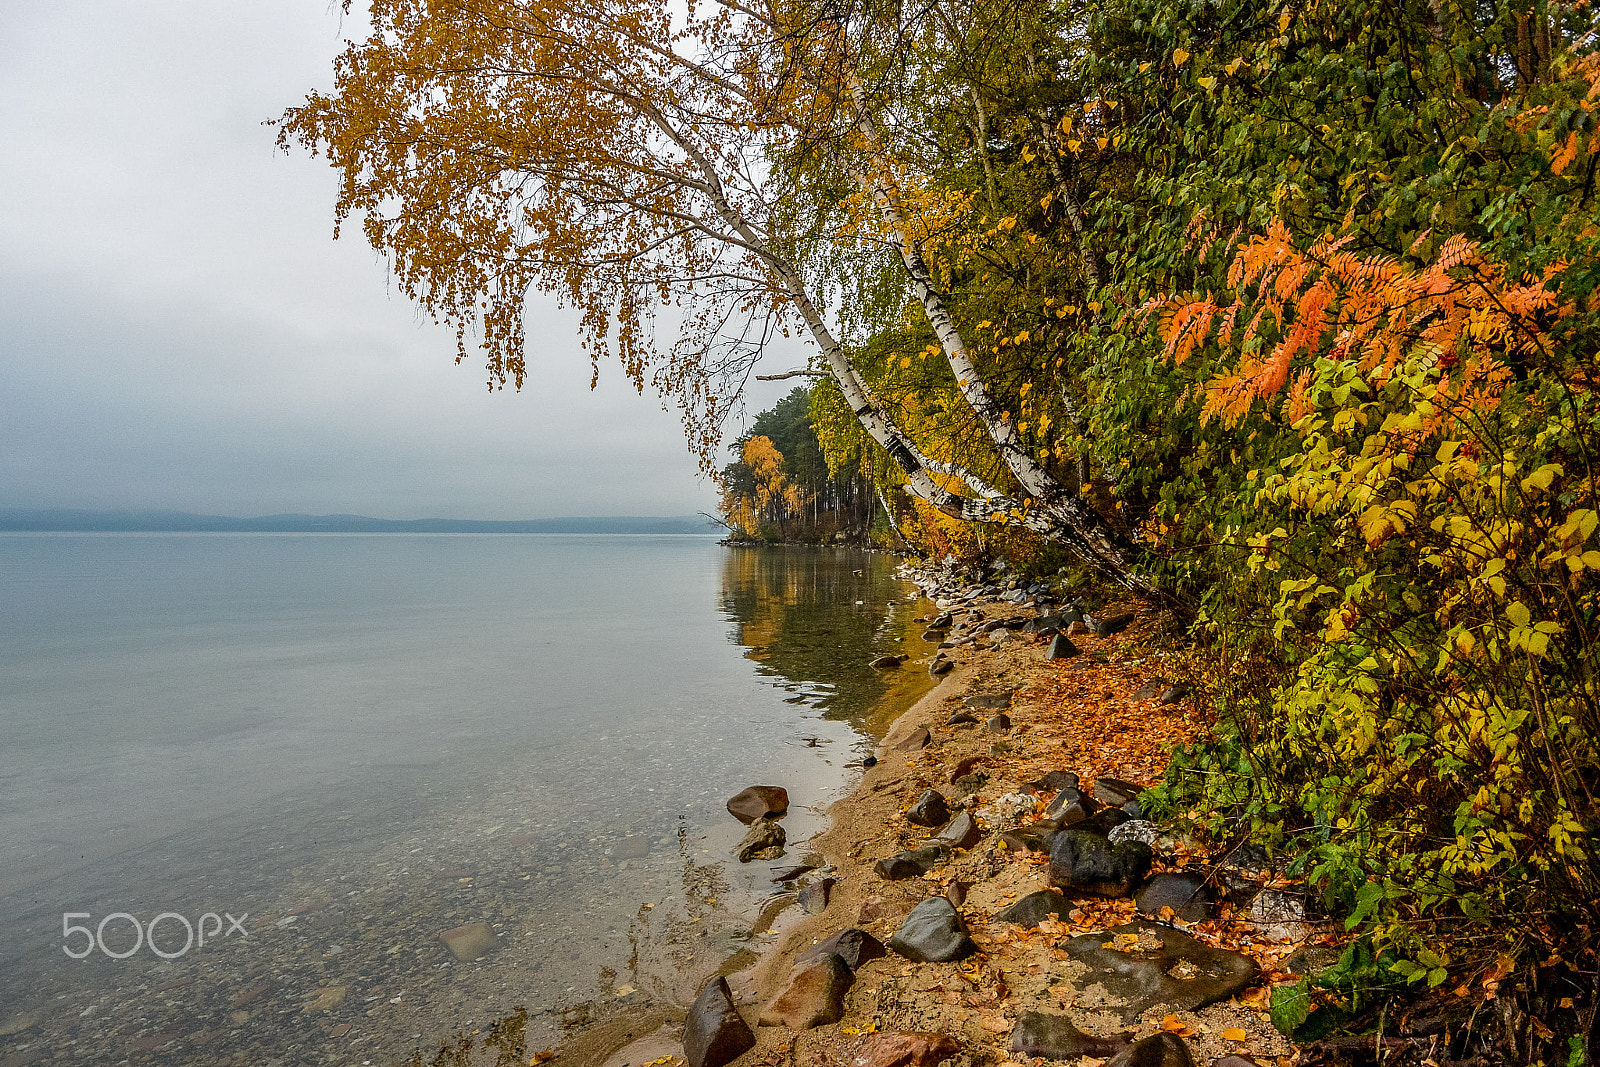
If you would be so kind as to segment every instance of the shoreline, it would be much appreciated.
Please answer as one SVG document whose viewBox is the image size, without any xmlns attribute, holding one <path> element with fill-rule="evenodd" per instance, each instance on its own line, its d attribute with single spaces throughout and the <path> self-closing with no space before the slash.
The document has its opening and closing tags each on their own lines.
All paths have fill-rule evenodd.
<svg viewBox="0 0 1600 1067">
<path fill-rule="evenodd" d="M 1031 929 L 994 919 L 1008 905 L 1049 888 L 1045 855 L 1015 844 L 1056 791 L 1032 787 L 1051 771 L 1077 774 L 1086 791 L 1103 781 L 1148 785 L 1158 781 L 1171 749 L 1204 727 L 1202 712 L 1155 691 L 1165 653 L 1148 649 L 1154 617 L 1140 607 L 1121 634 L 1071 636 L 1083 653 L 1065 661 L 1045 658 L 1050 636 L 1030 636 L 1012 628 L 1037 616 L 1032 597 L 971 595 L 935 602 L 987 624 L 969 632 L 945 652 L 954 668 L 889 725 L 876 749 L 877 764 L 827 810 L 827 828 L 810 842 L 834 880 L 822 909 L 809 915 L 791 906 L 772 927 L 778 938 L 750 965 L 726 974 L 738 1011 L 754 1034 L 754 1047 L 731 1062 L 736 1066 L 823 1064 L 888 1067 L 893 1063 L 1016 1064 L 1029 1018 L 1065 1016 L 1105 1053 L 1141 1039 L 1179 1041 L 1197 1064 L 1285 1063 L 1295 1049 L 1270 1024 L 1265 1005 L 1273 981 L 1292 978 L 1291 963 L 1334 939 L 1299 916 L 1285 927 L 1251 921 L 1250 905 L 1221 898 L 1211 919 L 1186 922 L 1165 911 L 1142 921 L 1133 899 L 1067 893 L 1072 909 Z M 1065 958 L 1068 939 L 1150 920 L 1246 963 L 1254 973 L 1249 985 L 1201 1006 L 1150 1004 L 1130 1015 L 1093 971 Z M 979 952 L 963 962 L 912 962 L 893 951 L 853 966 L 838 1019 L 809 1026 L 757 1025 L 781 995 L 793 999 L 797 957 L 842 931 L 859 930 L 886 946 L 913 907 L 941 894 L 951 899 Z M 909 824 L 905 809 L 931 788 L 945 796 L 952 816 L 974 815 L 982 834 L 968 849 L 957 849 L 920 876 L 888 881 L 875 869 L 878 861 L 923 844 L 940 828 Z M 674 1013 L 625 1043 L 604 1048 L 578 1040 L 556 1051 L 563 1062 L 610 1067 L 685 1061 L 681 1013 Z M 1241 881 L 1257 896 L 1263 884 L 1282 885 L 1272 872 L 1224 870 L 1191 841 L 1158 850 L 1158 874 L 1204 869 Z M 960 1046 L 955 1052 L 925 1046 L 930 1033 L 946 1033 Z M 921 1049 L 909 1061 L 891 1056 L 909 1040 Z M 930 602 L 933 574 L 911 576 Z M 1011 720 L 1003 730 L 984 721 L 998 711 Z M 951 725 L 966 710 L 974 721 Z M 926 666 L 914 657 L 903 669 Z"/>
</svg>

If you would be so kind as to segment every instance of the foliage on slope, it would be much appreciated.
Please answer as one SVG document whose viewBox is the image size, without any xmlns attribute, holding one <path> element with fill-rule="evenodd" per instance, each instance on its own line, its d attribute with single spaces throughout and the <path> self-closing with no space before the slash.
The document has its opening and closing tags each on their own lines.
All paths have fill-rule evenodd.
<svg viewBox="0 0 1600 1067">
<path fill-rule="evenodd" d="M 1081 335 L 1100 383 L 1095 426 L 1126 474 L 1121 486 L 1172 578 L 1197 592 L 1209 687 L 1220 714 L 1216 737 L 1177 761 L 1159 798 L 1163 811 L 1193 811 L 1217 833 L 1262 836 L 1300 857 L 1296 866 L 1364 939 L 1339 978 L 1489 993 L 1515 973 L 1535 1014 L 1584 994 L 1600 917 L 1600 712 L 1595 683 L 1600 579 L 1595 464 L 1596 161 L 1600 58 L 1590 53 L 1588 14 L 1556 5 L 1180 4 L 1138 0 L 1107 5 L 1096 25 L 1104 84 L 1123 117 L 1114 135 L 1142 167 L 1139 183 L 1101 199 L 1102 220 L 1130 235 L 1111 257 L 1116 318 Z"/>
</svg>

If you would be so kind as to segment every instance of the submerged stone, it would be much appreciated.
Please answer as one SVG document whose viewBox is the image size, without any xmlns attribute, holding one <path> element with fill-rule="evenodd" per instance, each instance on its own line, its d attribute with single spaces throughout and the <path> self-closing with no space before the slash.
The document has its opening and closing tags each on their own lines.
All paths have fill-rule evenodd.
<svg viewBox="0 0 1600 1067">
<path fill-rule="evenodd" d="M 498 939 L 487 922 L 476 921 L 441 932 L 438 936 L 457 960 L 464 962 L 473 960 L 485 955 L 498 946 Z"/>
</svg>

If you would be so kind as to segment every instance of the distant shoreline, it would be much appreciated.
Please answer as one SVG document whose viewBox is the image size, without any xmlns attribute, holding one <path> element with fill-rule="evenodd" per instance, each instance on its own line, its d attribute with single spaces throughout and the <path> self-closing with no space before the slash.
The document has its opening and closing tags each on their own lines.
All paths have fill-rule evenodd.
<svg viewBox="0 0 1600 1067">
<path fill-rule="evenodd" d="M 432 518 L 409 520 L 384 519 L 357 515 L 281 514 L 251 517 L 206 515 L 172 511 L 0 508 L 0 533 L 236 533 L 585 534 L 714 535 L 723 529 L 703 516 L 630 516 L 568 517 L 528 520 L 476 520 Z"/>
</svg>

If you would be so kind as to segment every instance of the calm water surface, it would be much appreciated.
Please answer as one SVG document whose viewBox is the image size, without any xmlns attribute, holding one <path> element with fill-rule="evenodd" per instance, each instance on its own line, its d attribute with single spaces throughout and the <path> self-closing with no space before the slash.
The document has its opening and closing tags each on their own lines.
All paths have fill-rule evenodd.
<svg viewBox="0 0 1600 1067">
<path fill-rule="evenodd" d="M 0 1062 L 390 1063 L 447 1035 L 526 1004 L 535 1044 L 558 1040 L 564 1026 L 682 1001 L 706 973 L 765 940 L 757 920 L 773 870 L 793 863 L 822 824 L 820 808 L 848 788 L 868 736 L 927 687 L 922 671 L 883 674 L 864 667 L 882 651 L 925 651 L 910 620 L 912 589 L 894 579 L 890 557 L 835 551 L 718 547 L 710 538 L 616 536 L 0 535 Z M 724 813 L 726 797 L 753 782 L 785 785 L 791 793 L 789 857 L 772 863 L 729 864 L 742 828 Z M 495 947 L 477 961 L 456 961 L 437 934 L 472 922 L 488 922 Z M 86 934 L 63 937 L 63 915 L 95 929 L 108 914 L 125 913 L 147 925 L 166 912 L 153 944 L 137 945 L 131 919 L 115 918 L 83 961 Z M 246 932 L 186 946 L 184 920 L 242 915 Z"/>
</svg>

